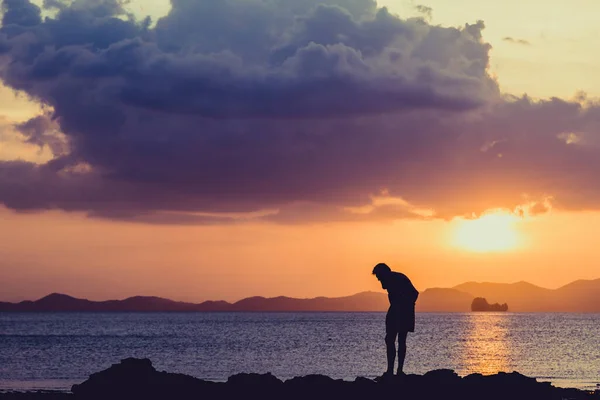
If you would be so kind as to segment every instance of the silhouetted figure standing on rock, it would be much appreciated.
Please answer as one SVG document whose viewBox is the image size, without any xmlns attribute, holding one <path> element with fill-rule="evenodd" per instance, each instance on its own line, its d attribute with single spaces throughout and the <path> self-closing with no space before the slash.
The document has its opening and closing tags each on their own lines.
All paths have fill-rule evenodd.
<svg viewBox="0 0 600 400">
<path fill-rule="evenodd" d="M 395 341 L 398 337 L 398 347 L 397 351 L 398 359 L 398 368 L 397 373 L 399 376 L 404 375 L 403 368 L 406 352 L 406 341 L 408 332 L 414 332 L 415 324 L 415 304 L 419 294 L 408 277 L 401 273 L 392 271 L 389 266 L 383 263 L 379 263 L 374 268 L 372 272 L 382 284 L 382 288 L 387 290 L 390 303 L 390 307 L 386 316 L 386 335 L 385 340 L 387 351 L 387 361 L 388 365 L 387 370 L 383 377 L 389 376 L 393 375 L 396 353 Z"/>
</svg>

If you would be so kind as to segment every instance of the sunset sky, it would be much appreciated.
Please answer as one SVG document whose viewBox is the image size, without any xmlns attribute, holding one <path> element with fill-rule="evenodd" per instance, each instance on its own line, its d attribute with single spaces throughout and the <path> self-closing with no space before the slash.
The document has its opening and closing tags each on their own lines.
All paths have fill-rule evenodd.
<svg viewBox="0 0 600 400">
<path fill-rule="evenodd" d="M 4 14 L 0 34 L 0 237 L 0 302 L 37 298 L 55 291 L 96 300 L 146 294 L 190 301 L 213 299 L 235 300 L 252 295 L 308 297 L 349 295 L 366 290 L 382 290 L 369 271 L 379 261 L 407 274 L 418 289 L 453 286 L 466 281 L 529 282 L 553 289 L 574 280 L 600 278 L 600 101 L 598 0 L 515 1 L 467 0 L 397 1 L 339 0 L 134 0 L 122 7 L 117 0 L 2 0 Z"/>
</svg>

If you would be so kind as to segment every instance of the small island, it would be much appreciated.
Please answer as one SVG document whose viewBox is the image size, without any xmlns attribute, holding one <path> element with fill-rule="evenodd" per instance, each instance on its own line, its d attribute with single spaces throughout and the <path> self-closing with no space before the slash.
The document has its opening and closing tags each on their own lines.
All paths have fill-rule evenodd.
<svg viewBox="0 0 600 400">
<path fill-rule="evenodd" d="M 485 298 L 478 297 L 474 299 L 471 305 L 471 310 L 474 312 L 504 312 L 508 311 L 508 306 L 506 303 L 502 304 L 495 303 L 490 305 Z"/>
</svg>

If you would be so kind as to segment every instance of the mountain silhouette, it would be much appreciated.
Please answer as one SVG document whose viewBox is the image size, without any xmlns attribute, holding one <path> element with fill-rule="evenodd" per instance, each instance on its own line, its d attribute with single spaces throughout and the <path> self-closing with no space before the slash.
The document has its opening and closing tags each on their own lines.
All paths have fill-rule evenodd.
<svg viewBox="0 0 600 400">
<path fill-rule="evenodd" d="M 385 311 L 388 306 L 387 296 L 382 293 L 364 292 L 352 296 L 333 298 L 321 297 L 310 299 L 298 299 L 286 297 L 267 298 L 261 297 L 250 297 L 231 304 L 224 301 L 207 301 L 199 304 L 179 302 L 157 297 L 146 297 L 138 296 L 120 300 L 101 301 L 97 302 L 84 299 L 79 299 L 61 294 L 52 294 L 35 301 L 25 301 L 18 303 L 0 303 L 0 311 L 27 312 L 87 312 L 91 311 L 122 312 L 153 311 L 157 312 L 186 311 L 266 311 L 270 312 L 301 311 Z"/>
<path fill-rule="evenodd" d="M 469 282 L 454 287 L 454 289 L 470 294 L 475 297 L 484 297 L 491 303 L 509 303 L 511 311 L 518 312 L 600 312 L 600 279 L 594 280 L 581 280 L 573 282 L 557 289 L 547 289 L 524 282 L 510 284 Z"/>
<path fill-rule="evenodd" d="M 301 299 L 281 296 L 273 298 L 251 297 L 232 303 L 224 301 L 207 301 L 199 304 L 175 301 L 158 297 L 131 297 L 123 300 L 93 301 L 75 298 L 67 295 L 55 293 L 34 301 L 25 301 L 18 303 L 0 302 L 0 311 L 45 312 L 134 312 L 138 311 L 151 312 L 187 312 L 191 311 L 200 312 L 244 311 L 255 312 L 336 311 L 357 312 L 386 311 L 389 306 L 387 294 L 378 292 L 363 292 L 350 296 L 333 298 L 323 297 Z M 547 289 L 525 282 L 509 284 L 468 282 L 451 288 L 433 288 L 423 291 L 419 296 L 416 306 L 417 312 L 470 312 L 473 300 L 478 297 L 485 298 L 491 303 L 509 303 L 511 312 L 600 312 L 600 279 L 576 281 L 557 289 Z"/>
</svg>

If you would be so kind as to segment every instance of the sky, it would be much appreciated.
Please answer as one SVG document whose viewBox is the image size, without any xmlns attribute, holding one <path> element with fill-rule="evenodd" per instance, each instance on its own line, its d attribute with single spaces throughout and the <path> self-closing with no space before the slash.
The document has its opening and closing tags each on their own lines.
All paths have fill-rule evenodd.
<svg viewBox="0 0 600 400">
<path fill-rule="evenodd" d="M 596 16 L 600 3 L 588 0 L 541 2 L 494 1 L 304 0 L 134 0 L 124 5 L 116 0 L 39 1 L 3 0 L 0 44 L 0 300 L 36 299 L 54 291 L 97 300 L 147 294 L 188 301 L 213 299 L 236 300 L 249 296 L 339 296 L 381 289 L 369 271 L 380 261 L 407 274 L 419 289 L 453 286 L 468 281 L 529 282 L 553 289 L 577 279 L 600 279 L 600 254 L 595 240 L 600 220 L 600 114 Z"/>
</svg>

